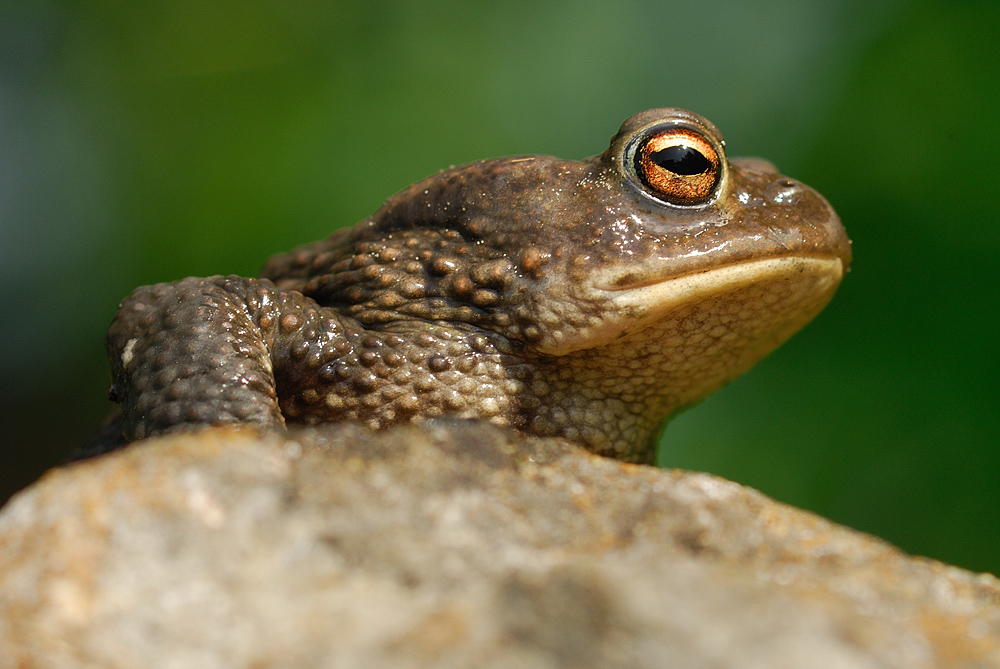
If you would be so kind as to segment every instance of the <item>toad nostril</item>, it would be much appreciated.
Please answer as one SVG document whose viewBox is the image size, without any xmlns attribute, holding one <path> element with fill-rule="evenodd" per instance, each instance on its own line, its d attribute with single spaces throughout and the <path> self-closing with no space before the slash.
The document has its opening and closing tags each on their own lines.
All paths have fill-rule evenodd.
<svg viewBox="0 0 1000 669">
<path fill-rule="evenodd" d="M 775 203 L 782 204 L 793 201 L 803 190 L 804 185 L 800 182 L 787 178 L 782 178 L 774 181 L 767 187 L 767 196 L 769 200 Z"/>
</svg>

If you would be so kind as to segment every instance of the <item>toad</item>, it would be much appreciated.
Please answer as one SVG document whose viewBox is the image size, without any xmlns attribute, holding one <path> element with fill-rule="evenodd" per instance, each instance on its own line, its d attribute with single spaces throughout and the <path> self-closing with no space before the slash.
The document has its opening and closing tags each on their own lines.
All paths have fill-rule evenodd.
<svg viewBox="0 0 1000 669">
<path fill-rule="evenodd" d="M 639 463 L 653 462 L 659 428 L 671 414 L 702 399 L 756 363 L 814 317 L 830 299 L 851 262 L 850 244 L 836 213 L 818 193 L 759 159 L 727 159 L 721 133 L 707 120 L 691 112 L 671 108 L 646 111 L 626 120 L 603 154 L 579 162 L 541 155 L 486 160 L 442 171 L 394 195 L 370 217 L 325 239 L 270 259 L 259 278 L 216 276 L 141 287 L 121 303 L 106 340 L 113 373 L 112 399 L 122 404 L 120 424 L 126 440 L 214 425 L 241 424 L 280 429 L 287 425 L 355 421 L 375 429 L 442 416 L 484 419 L 530 435 L 563 437 L 597 453 Z"/>
</svg>

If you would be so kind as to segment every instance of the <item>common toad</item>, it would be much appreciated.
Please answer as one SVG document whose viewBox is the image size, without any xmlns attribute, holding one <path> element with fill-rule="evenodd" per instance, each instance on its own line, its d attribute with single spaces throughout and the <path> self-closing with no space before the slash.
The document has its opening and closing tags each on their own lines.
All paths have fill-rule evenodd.
<svg viewBox="0 0 1000 669">
<path fill-rule="evenodd" d="M 258 279 L 219 275 L 139 288 L 121 304 L 106 339 L 114 376 L 111 397 L 120 402 L 124 437 L 129 440 L 202 426 L 241 423 L 276 428 L 292 423 L 356 421 L 375 429 L 438 416 L 477 417 L 535 435 L 564 437 L 598 453 L 636 462 L 652 462 L 658 430 L 668 416 L 701 399 L 753 365 L 815 316 L 831 298 L 851 260 L 849 241 L 836 213 L 818 193 L 757 159 L 726 159 L 721 134 L 707 119 L 680 109 L 655 109 L 628 118 L 602 155 L 579 161 L 536 155 L 486 160 L 440 172 L 396 194 L 369 218 L 324 240 L 270 259 Z"/>
</svg>

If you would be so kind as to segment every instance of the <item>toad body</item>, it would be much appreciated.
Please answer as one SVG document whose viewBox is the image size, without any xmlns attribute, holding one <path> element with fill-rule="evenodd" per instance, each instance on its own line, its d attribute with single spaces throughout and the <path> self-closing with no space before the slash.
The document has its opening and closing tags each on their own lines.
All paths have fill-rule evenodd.
<svg viewBox="0 0 1000 669">
<path fill-rule="evenodd" d="M 850 244 L 837 216 L 821 195 L 757 159 L 726 159 L 721 135 L 707 119 L 680 109 L 656 109 L 628 118 L 603 154 L 579 162 L 535 155 L 487 160 L 443 171 L 394 195 L 369 218 L 326 239 L 270 259 L 258 279 L 229 276 L 194 278 L 139 288 L 122 303 L 106 338 L 113 371 L 112 397 L 121 403 L 123 435 L 128 440 L 211 425 L 250 424 L 267 428 L 355 420 L 374 429 L 441 416 L 485 419 L 532 435 L 565 437 L 595 452 L 635 462 L 652 462 L 658 430 L 670 414 L 700 400 L 753 365 L 815 316 L 831 298 L 850 262 Z"/>
</svg>

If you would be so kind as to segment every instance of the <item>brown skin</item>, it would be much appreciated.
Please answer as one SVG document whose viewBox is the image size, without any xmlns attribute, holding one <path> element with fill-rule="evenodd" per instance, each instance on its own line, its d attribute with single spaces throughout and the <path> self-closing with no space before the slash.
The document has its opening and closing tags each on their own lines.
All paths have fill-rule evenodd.
<svg viewBox="0 0 1000 669">
<path fill-rule="evenodd" d="M 699 116 L 673 108 L 647 111 L 626 121 L 605 154 L 578 162 L 537 155 L 484 161 L 441 172 L 393 196 L 373 216 L 322 241 L 271 259 L 258 279 L 212 277 L 139 288 L 123 302 L 107 336 L 114 376 L 113 397 L 120 401 L 126 440 L 211 425 L 247 423 L 265 427 L 356 420 L 376 429 L 437 416 L 483 418 L 534 435 L 568 437 L 595 452 L 637 462 L 652 462 L 656 435 L 665 419 L 743 372 L 808 321 L 828 302 L 850 260 L 849 241 L 833 210 L 814 190 L 778 174 L 764 161 L 726 161 L 719 131 Z"/>
</svg>

